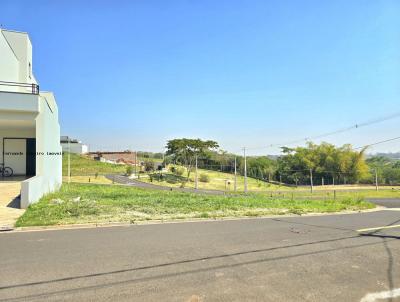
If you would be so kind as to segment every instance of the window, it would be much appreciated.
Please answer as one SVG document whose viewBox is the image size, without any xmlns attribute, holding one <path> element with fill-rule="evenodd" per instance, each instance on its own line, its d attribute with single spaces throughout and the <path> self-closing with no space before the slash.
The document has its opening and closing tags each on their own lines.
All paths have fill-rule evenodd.
<svg viewBox="0 0 400 302">
<path fill-rule="evenodd" d="M 30 80 L 31 78 L 31 64 L 29 61 L 29 71 L 28 69 L 29 75 Z"/>
</svg>

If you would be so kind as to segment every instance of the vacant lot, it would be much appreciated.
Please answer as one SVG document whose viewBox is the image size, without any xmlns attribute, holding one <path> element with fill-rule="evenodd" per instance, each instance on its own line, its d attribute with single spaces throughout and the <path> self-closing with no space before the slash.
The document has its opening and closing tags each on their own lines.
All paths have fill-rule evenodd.
<svg viewBox="0 0 400 302">
<path fill-rule="evenodd" d="M 257 216 L 276 214 L 277 215 L 288 214 L 316 213 L 333 212 L 347 210 L 357 210 L 373 208 L 373 204 L 364 201 L 360 198 L 345 197 L 336 200 L 328 199 L 304 199 L 298 200 L 280 196 L 271 197 L 259 194 L 227 196 L 220 196 L 151 190 L 121 186 L 86 184 L 75 184 L 64 185 L 59 192 L 50 194 L 37 203 L 30 206 L 25 213 L 17 222 L 16 226 L 43 225 L 83 223 L 120 222 L 131 222 L 147 220 L 152 220 L 221 217 Z"/>
<path fill-rule="evenodd" d="M 201 189 L 208 189 L 228 191 L 234 191 L 234 174 L 226 173 L 212 170 L 198 169 L 198 187 Z M 148 182 L 158 185 L 173 187 L 182 187 L 183 185 L 187 188 L 195 188 L 195 171 L 191 172 L 188 182 L 186 169 L 180 166 L 177 166 L 178 169 L 183 169 L 184 173 L 182 175 L 178 175 L 175 173 L 167 172 L 163 172 L 160 178 L 161 174 L 156 172 L 152 174 L 140 178 L 141 181 Z M 247 179 L 248 185 L 248 190 L 253 191 L 279 190 L 284 188 L 289 189 L 292 188 L 268 183 L 263 181 L 248 177 Z M 240 175 L 237 175 L 237 191 L 244 191 L 244 177 Z"/>
<path fill-rule="evenodd" d="M 70 163 L 71 175 L 72 177 L 83 176 L 93 176 L 107 174 L 111 174 L 115 173 L 122 174 L 126 172 L 126 165 L 113 164 L 96 161 L 88 157 L 70 153 Z M 63 175 L 65 178 L 68 174 L 68 153 L 63 154 Z"/>
<path fill-rule="evenodd" d="M 309 186 L 290 187 L 284 185 L 272 184 L 248 177 L 248 190 L 255 192 L 267 192 L 274 195 L 279 194 L 290 196 L 291 192 L 298 197 L 305 196 L 327 198 L 332 198 L 334 190 L 337 195 L 343 197 L 357 195 L 356 191 L 360 191 L 362 196 L 375 197 L 392 197 L 396 198 L 400 197 L 400 186 L 384 186 L 376 193 L 374 185 L 336 185 L 314 186 L 314 194 L 309 194 L 310 190 Z M 71 154 L 71 182 L 82 183 L 112 184 L 111 180 L 103 176 L 107 174 L 117 174 L 121 175 L 126 173 L 126 165 L 122 165 L 99 162 L 87 157 L 75 154 Z M 234 175 L 217 171 L 199 169 L 199 189 L 210 189 L 230 192 L 234 192 Z M 183 167 L 179 167 L 184 169 L 184 174 L 180 176 L 175 173 L 167 172 L 163 172 L 161 178 L 158 172 L 150 173 L 151 177 L 146 174 L 141 174 L 139 181 L 152 183 L 158 185 L 176 188 L 181 187 L 184 182 L 186 188 L 194 188 L 194 182 L 195 174 L 193 171 L 187 183 L 186 171 Z M 64 153 L 63 162 L 63 181 L 67 183 L 68 156 Z M 237 174 L 237 192 L 244 192 L 244 177 Z M 207 181 L 201 181 L 202 175 Z"/>
</svg>

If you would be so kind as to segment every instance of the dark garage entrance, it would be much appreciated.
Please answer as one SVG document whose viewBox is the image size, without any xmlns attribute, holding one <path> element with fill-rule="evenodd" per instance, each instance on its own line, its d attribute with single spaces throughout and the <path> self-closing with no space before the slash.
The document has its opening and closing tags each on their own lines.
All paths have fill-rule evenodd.
<svg viewBox="0 0 400 302">
<path fill-rule="evenodd" d="M 30 138 L 26 139 L 26 175 L 31 176 L 37 175 L 36 174 L 36 139 L 34 138 Z"/>
</svg>

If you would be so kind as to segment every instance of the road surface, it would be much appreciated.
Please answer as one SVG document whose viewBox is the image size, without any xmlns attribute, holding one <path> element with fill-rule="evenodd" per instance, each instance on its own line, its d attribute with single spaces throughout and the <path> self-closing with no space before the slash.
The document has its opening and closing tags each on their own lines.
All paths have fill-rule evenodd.
<svg viewBox="0 0 400 302">
<path fill-rule="evenodd" d="M 356 214 L 284 218 L 280 217 L 237 220 L 178 223 L 32 232 L 12 232 L 0 234 L 0 301 L 364 301 L 400 301 L 400 228 L 389 228 L 378 231 L 365 231 L 363 236 L 355 230 L 375 227 L 400 225 L 400 211 L 392 209 L 382 211 Z M 377 300 L 378 296 L 387 299 Z"/>
</svg>

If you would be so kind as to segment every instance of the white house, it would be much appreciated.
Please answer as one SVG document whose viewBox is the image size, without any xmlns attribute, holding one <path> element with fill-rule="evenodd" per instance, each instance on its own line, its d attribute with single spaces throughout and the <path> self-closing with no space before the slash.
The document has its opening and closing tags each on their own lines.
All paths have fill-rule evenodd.
<svg viewBox="0 0 400 302">
<path fill-rule="evenodd" d="M 89 148 L 88 145 L 84 144 L 80 141 L 76 139 L 73 139 L 67 136 L 61 136 L 60 141 L 62 149 L 63 152 L 67 152 L 79 154 L 85 154 L 89 152 Z"/>
<path fill-rule="evenodd" d="M 58 120 L 58 108 L 53 93 L 40 91 L 33 73 L 32 52 L 32 47 L 30 39 L 27 33 L 0 29 L 0 163 L 12 168 L 15 175 L 23 175 L 27 179 L 21 182 L 21 207 L 25 208 L 31 203 L 35 202 L 42 196 L 47 193 L 58 189 L 62 182 L 62 152 L 60 144 L 60 128 Z"/>
</svg>

